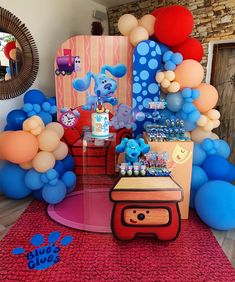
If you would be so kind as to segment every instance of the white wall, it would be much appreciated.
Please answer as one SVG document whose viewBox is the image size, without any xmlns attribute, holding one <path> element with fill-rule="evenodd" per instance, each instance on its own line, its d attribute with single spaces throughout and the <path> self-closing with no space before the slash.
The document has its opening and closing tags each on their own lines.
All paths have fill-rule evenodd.
<svg viewBox="0 0 235 282">
<path fill-rule="evenodd" d="M 54 58 L 57 50 L 61 44 L 70 37 L 75 35 L 90 34 L 91 28 L 91 24 L 95 19 L 92 17 L 93 11 L 97 9 L 106 12 L 106 7 L 91 0 L 19 0 L 0 0 L 0 6 L 10 11 L 22 21 L 27 27 L 33 36 L 39 51 L 39 57 L 40 63 L 38 75 L 32 87 L 33 88 L 38 88 L 45 92 L 49 96 L 55 96 L 54 77 Z M 22 97 L 4 101 L 0 101 L 0 130 L 4 124 L 6 115 L 9 111 L 22 105 Z M 108 22 L 103 20 L 104 33 L 108 35 Z"/>
</svg>

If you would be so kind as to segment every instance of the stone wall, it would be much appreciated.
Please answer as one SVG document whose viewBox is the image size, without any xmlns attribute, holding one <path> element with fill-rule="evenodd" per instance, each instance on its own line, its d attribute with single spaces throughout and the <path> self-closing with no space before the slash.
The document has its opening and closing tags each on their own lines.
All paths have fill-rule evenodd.
<svg viewBox="0 0 235 282">
<path fill-rule="evenodd" d="M 128 13 L 132 14 L 139 18 L 146 14 L 151 13 L 155 8 L 175 4 L 183 5 L 191 11 L 194 17 L 194 21 L 195 25 L 193 31 L 192 36 L 200 40 L 203 46 L 205 54 L 201 64 L 205 67 L 207 63 L 208 47 L 208 42 L 218 40 L 235 39 L 235 0 L 193 0 L 195 1 L 187 0 L 179 0 L 181 1 L 173 0 L 140 0 L 128 4 L 114 7 L 108 9 L 109 25 L 109 29 L 110 35 L 119 34 L 117 27 L 117 22 L 121 15 Z"/>
</svg>

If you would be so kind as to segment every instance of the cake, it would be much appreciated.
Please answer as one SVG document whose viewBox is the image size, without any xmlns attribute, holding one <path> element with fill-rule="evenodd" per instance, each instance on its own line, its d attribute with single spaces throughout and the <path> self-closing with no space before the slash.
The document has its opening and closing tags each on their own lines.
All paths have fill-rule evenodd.
<svg viewBox="0 0 235 282">
<path fill-rule="evenodd" d="M 109 137 L 109 114 L 106 112 L 100 113 L 94 112 L 96 113 L 92 113 L 92 136 L 96 138 L 105 138 Z"/>
</svg>

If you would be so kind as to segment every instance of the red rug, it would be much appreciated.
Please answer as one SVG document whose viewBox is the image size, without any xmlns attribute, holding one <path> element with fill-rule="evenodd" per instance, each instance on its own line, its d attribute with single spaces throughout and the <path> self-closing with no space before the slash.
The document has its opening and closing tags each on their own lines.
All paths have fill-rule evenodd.
<svg viewBox="0 0 235 282">
<path fill-rule="evenodd" d="M 64 227 L 54 222 L 46 215 L 46 204 L 34 201 L 20 218 L 9 232 L 0 243 L 0 281 L 59 281 L 63 282 L 82 281 L 145 281 L 182 281 L 186 282 L 191 281 L 235 281 L 235 271 L 230 264 L 211 232 L 197 217 L 194 213 L 190 213 L 190 219 L 182 222 L 182 230 L 179 237 L 176 241 L 167 243 L 157 242 L 151 239 L 138 239 L 131 242 L 118 242 L 110 235 L 106 235 L 83 232 Z M 39 232 L 47 238 L 48 234 L 56 230 L 60 231 L 62 236 L 69 235 L 74 236 L 74 241 L 69 245 L 65 247 L 61 247 L 60 256 L 61 261 L 46 270 L 29 270 L 27 267 L 27 260 L 25 255 L 16 255 L 10 254 L 15 247 L 20 246 L 29 251 L 34 250 L 29 242 L 32 236 Z"/>
</svg>

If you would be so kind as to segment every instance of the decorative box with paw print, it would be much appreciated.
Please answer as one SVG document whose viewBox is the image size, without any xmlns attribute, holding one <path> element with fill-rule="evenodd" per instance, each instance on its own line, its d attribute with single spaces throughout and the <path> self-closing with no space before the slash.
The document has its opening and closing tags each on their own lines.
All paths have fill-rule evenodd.
<svg viewBox="0 0 235 282">
<path fill-rule="evenodd" d="M 180 224 L 181 218 L 178 203 L 183 200 L 183 189 L 170 177 L 122 177 L 110 192 L 110 197 L 114 204 L 111 223 L 112 231 L 115 237 L 120 240 L 130 240 L 140 236 L 152 236 L 160 240 L 172 240 L 176 239 L 180 231 Z"/>
</svg>

